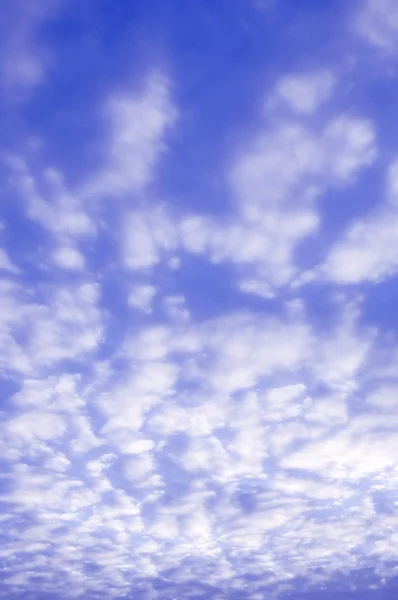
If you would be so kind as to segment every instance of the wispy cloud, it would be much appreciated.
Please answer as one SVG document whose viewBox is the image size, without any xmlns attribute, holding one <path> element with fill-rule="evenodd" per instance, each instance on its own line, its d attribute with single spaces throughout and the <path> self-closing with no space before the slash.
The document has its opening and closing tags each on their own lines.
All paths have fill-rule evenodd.
<svg viewBox="0 0 398 600">
<path fill-rule="evenodd" d="M 359 8 L 356 20 L 356 24 L 357 32 L 369 43 L 377 48 L 381 51 L 389 53 L 396 49 L 396 36 L 398 29 L 398 13 L 396 5 L 393 0 L 366 0 Z"/>
<path fill-rule="evenodd" d="M 21 1 L 11 2 L 6 0 L 2 8 L 4 20 L 1 28 L 0 63 L 0 85 L 6 97 L 12 100 L 19 100 L 26 97 L 26 93 L 31 91 L 37 86 L 43 83 L 52 60 L 51 53 L 46 45 L 40 42 L 39 30 L 45 24 L 47 20 L 53 17 L 59 5 L 59 1 L 49 0 L 35 0 L 27 4 Z"/>
<path fill-rule="evenodd" d="M 300 114 L 307 115 L 312 115 L 324 103 L 329 99 L 332 94 L 335 83 L 335 77 L 332 72 L 324 69 L 323 71 L 289 75 L 282 78 L 277 84 L 274 94 L 268 101 L 269 108 L 277 108 L 281 105 L 285 105 L 290 109 Z"/>
</svg>

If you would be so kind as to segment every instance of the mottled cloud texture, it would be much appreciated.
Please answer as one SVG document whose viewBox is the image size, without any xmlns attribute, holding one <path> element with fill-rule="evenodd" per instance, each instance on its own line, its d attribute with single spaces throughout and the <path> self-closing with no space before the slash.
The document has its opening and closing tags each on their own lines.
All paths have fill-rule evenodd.
<svg viewBox="0 0 398 600">
<path fill-rule="evenodd" d="M 0 52 L 1 127 L 0 330 L 1 405 L 0 436 L 0 596 L 12 600 L 132 598 L 145 600 L 298 598 L 308 600 L 393 598 L 398 565 L 398 353 L 396 308 L 398 297 L 398 145 L 395 139 L 398 8 L 393 1 L 368 1 L 349 6 L 261 2 L 203 4 L 33 1 L 4 2 Z"/>
</svg>

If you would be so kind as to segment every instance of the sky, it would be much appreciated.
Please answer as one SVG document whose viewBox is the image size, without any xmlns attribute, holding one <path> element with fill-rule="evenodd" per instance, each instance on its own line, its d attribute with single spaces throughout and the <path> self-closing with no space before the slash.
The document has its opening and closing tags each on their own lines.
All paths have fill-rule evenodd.
<svg viewBox="0 0 398 600">
<path fill-rule="evenodd" d="M 0 16 L 0 597 L 10 600 L 394 600 L 398 593 L 398 111 L 398 2 L 388 0 L 2 0 Z"/>
</svg>

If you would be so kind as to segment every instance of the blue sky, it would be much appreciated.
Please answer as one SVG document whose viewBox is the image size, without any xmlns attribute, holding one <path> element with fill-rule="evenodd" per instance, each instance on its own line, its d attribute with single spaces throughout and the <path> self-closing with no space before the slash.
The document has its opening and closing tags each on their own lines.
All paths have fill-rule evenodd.
<svg viewBox="0 0 398 600">
<path fill-rule="evenodd" d="M 0 23 L 0 411 L 0 596 L 12 600 L 117 599 L 306 600 L 380 600 L 396 598 L 398 575 L 398 324 L 398 184 L 397 99 L 398 7 L 393 0 L 233 0 L 29 0 L 3 0 Z"/>
</svg>

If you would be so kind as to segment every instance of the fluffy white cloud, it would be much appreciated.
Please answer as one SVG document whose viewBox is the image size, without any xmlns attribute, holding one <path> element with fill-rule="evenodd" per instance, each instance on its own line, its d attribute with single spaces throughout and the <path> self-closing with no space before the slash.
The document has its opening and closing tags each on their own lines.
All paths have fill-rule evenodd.
<svg viewBox="0 0 398 600">
<path fill-rule="evenodd" d="M 304 417 L 312 424 L 314 422 L 327 427 L 331 426 L 344 424 L 348 420 L 347 394 L 341 393 L 335 393 L 325 397 L 316 399 L 309 398 L 309 407 Z"/>
<path fill-rule="evenodd" d="M 130 94 L 126 92 L 115 93 L 110 97 L 106 107 L 105 114 L 111 125 L 109 141 L 107 145 L 107 161 L 94 177 L 82 189 L 83 196 L 108 197 L 117 197 L 123 194 L 142 191 L 151 180 L 154 168 L 159 157 L 164 148 L 164 136 L 167 130 L 174 122 L 176 118 L 176 110 L 171 101 L 169 91 L 170 83 L 164 75 L 154 72 L 147 77 L 141 89 Z"/>
<path fill-rule="evenodd" d="M 62 436 L 65 431 L 65 425 L 61 417 L 55 414 L 36 411 L 31 411 L 17 417 L 7 422 L 7 433 L 9 433 L 17 444 L 19 439 L 29 442 L 33 439 L 51 440 Z"/>
<path fill-rule="evenodd" d="M 79 271 L 83 269 L 85 264 L 84 256 L 75 248 L 71 247 L 61 247 L 54 253 L 53 258 L 54 263 L 58 266 L 67 270 L 77 270 Z"/>
<path fill-rule="evenodd" d="M 93 351 L 100 342 L 103 331 L 100 311 L 97 306 L 98 298 L 98 289 L 96 285 L 89 283 L 75 286 L 59 288 L 55 290 L 50 287 L 47 292 L 46 303 L 34 302 L 29 294 L 17 283 L 3 282 L 2 307 L 2 317 L 0 321 L 0 337 L 3 342 L 3 351 L 0 355 L 0 362 L 6 371 L 15 371 L 29 375 L 40 376 L 41 370 L 68 359 L 76 360 Z M 22 327 L 24 331 L 24 344 L 20 343 L 17 333 Z"/>
<path fill-rule="evenodd" d="M 347 116 L 343 114 L 326 122 L 321 130 L 317 132 L 312 131 L 294 121 L 286 121 L 270 131 L 265 130 L 258 135 L 246 151 L 242 153 L 231 174 L 231 182 L 241 203 L 239 207 L 244 216 L 250 219 L 258 218 L 259 210 L 263 210 L 276 203 L 290 202 L 299 191 L 301 196 L 300 205 L 313 198 L 319 192 L 317 185 L 327 182 L 334 185 L 345 183 L 361 169 L 371 163 L 375 157 L 375 136 L 372 124 L 368 121 Z"/>
<path fill-rule="evenodd" d="M 51 470 L 58 472 L 64 472 L 68 470 L 71 464 L 70 460 L 60 453 L 58 453 L 47 461 L 45 463 L 45 468 Z"/>
<path fill-rule="evenodd" d="M 157 291 L 155 286 L 147 284 L 149 285 L 137 285 L 133 287 L 128 296 L 128 304 L 133 308 L 141 310 L 146 313 L 150 313 L 152 309 L 152 304 L 153 300 L 156 295 Z"/>
<path fill-rule="evenodd" d="M 80 355 L 93 351 L 100 343 L 103 327 L 101 320 L 101 314 L 97 306 L 99 293 L 98 287 L 90 282 L 71 288 L 60 288 L 54 293 L 49 306 L 36 306 L 32 311 L 32 338 L 29 346 L 35 363 L 44 365 L 70 358 L 75 359 Z"/>
<path fill-rule="evenodd" d="M 357 174 L 359 170 L 371 164 L 374 160 L 376 156 L 375 132 L 372 123 L 366 120 L 355 118 L 346 115 L 342 115 L 333 119 L 327 123 L 323 131 L 323 137 L 325 145 L 325 168 L 333 184 L 346 183 L 353 179 Z"/>
<path fill-rule="evenodd" d="M 269 102 L 270 107 L 277 106 L 278 101 L 284 103 L 294 111 L 300 114 L 309 115 L 316 111 L 319 106 L 329 99 L 335 84 L 335 79 L 333 75 L 330 71 L 324 70 L 322 71 L 298 74 L 287 76 L 278 81 L 275 91 Z"/>
<path fill-rule="evenodd" d="M 153 266 L 158 260 L 157 248 L 151 232 L 150 225 L 145 217 L 139 214 L 131 214 L 126 225 L 125 234 L 126 241 L 125 248 L 126 266 L 132 269 L 145 269 Z"/>
<path fill-rule="evenodd" d="M 185 297 L 183 296 L 168 296 L 164 298 L 163 303 L 164 309 L 167 315 L 172 319 L 179 321 L 188 321 L 190 318 L 190 311 L 186 308 Z"/>
<path fill-rule="evenodd" d="M 30 409 L 33 407 L 46 409 L 56 407 L 58 411 L 65 413 L 71 413 L 75 412 L 85 405 L 78 392 L 78 388 L 80 377 L 75 375 L 67 374 L 63 374 L 60 376 L 53 376 L 43 379 L 33 379 L 25 378 L 22 387 L 17 393 L 12 396 L 13 403 L 20 409 Z"/>
<path fill-rule="evenodd" d="M 381 50 L 389 52 L 394 51 L 397 47 L 398 17 L 398 12 L 396 4 L 393 0 L 365 0 L 359 7 L 355 22 L 356 31 L 369 43 Z"/>
<path fill-rule="evenodd" d="M 158 206 L 130 213 L 123 221 L 122 253 L 125 266 L 135 270 L 146 270 L 156 265 L 162 260 L 168 260 L 180 249 L 196 254 L 207 255 L 212 262 L 231 262 L 239 269 L 250 267 L 250 278 L 244 275 L 239 285 L 243 291 L 264 295 L 263 288 L 267 289 L 267 296 L 274 294 L 274 288 L 289 283 L 298 273 L 295 261 L 295 249 L 300 242 L 318 229 L 319 219 L 313 202 L 328 186 L 352 185 L 360 170 L 372 163 L 376 155 L 374 128 L 370 121 L 347 115 L 343 113 L 314 128 L 303 125 L 294 118 L 263 127 L 239 152 L 228 175 L 235 201 L 235 210 L 227 220 L 200 215 L 186 215 L 174 219 L 162 208 Z M 291 76 L 291 80 L 299 81 L 304 88 L 316 81 L 326 89 L 327 81 L 332 86 L 331 75 L 316 72 L 304 76 Z M 284 79 L 274 89 L 284 89 Z"/>
<path fill-rule="evenodd" d="M 205 254 L 214 262 L 233 262 L 239 269 L 247 269 L 239 284 L 242 291 L 272 297 L 275 288 L 289 283 L 298 273 L 295 261 L 295 249 L 302 240 L 316 232 L 319 224 L 319 218 L 314 206 L 314 201 L 328 187 L 352 184 L 360 170 L 372 163 L 377 152 L 373 125 L 370 121 L 342 114 L 327 121 L 317 130 L 304 126 L 295 119 L 288 119 L 268 127 L 260 128 L 260 132 L 242 149 L 234 162 L 229 174 L 231 189 L 236 201 L 235 205 L 236 211 L 226 221 L 198 215 L 182 217 L 179 227 L 179 238 L 184 250 L 197 254 Z M 320 74 L 311 74 L 315 81 Z M 249 266 L 250 278 L 246 275 Z"/>
<path fill-rule="evenodd" d="M 183 248 L 192 253 L 200 253 L 206 251 L 216 230 L 215 223 L 213 223 L 211 219 L 200 216 L 188 216 L 181 219 L 180 228 L 181 241 Z"/>
<path fill-rule="evenodd" d="M 345 284 L 355 284 L 364 281 L 378 282 L 396 273 L 398 266 L 398 261 L 394 250 L 398 237 L 398 215 L 391 211 L 387 211 L 358 222 L 351 226 L 331 250 L 321 270 L 328 279 Z"/>
<path fill-rule="evenodd" d="M 22 156 L 14 155 L 8 155 L 4 161 L 10 170 L 10 178 L 14 186 L 21 195 L 21 199 L 25 203 L 28 217 L 39 224 L 59 239 L 80 238 L 92 235 L 95 230 L 94 223 L 83 207 L 79 198 L 68 190 L 61 173 L 57 169 L 48 168 L 41 172 L 34 172 Z M 43 188 L 48 190 L 47 194 L 41 192 Z"/>
<path fill-rule="evenodd" d="M 101 431 L 111 445 L 113 445 L 121 451 L 129 454 L 133 452 L 137 441 L 137 434 L 141 429 L 147 414 L 166 397 L 172 394 L 174 383 L 176 379 L 176 368 L 170 364 L 151 361 L 140 366 L 136 373 L 132 373 L 128 380 L 111 390 L 102 393 L 96 402 L 99 408 L 107 418 L 106 422 Z"/>
<path fill-rule="evenodd" d="M 122 249 L 124 262 L 127 268 L 134 270 L 144 270 L 153 267 L 160 261 L 162 254 L 172 251 L 176 246 L 177 241 L 174 224 L 163 210 L 154 208 L 156 209 L 146 212 L 132 212 L 127 217 L 124 224 L 124 244 Z"/>
<path fill-rule="evenodd" d="M 376 408 L 390 411 L 394 412 L 394 418 L 395 416 L 395 411 L 398 410 L 398 405 L 397 401 L 398 395 L 398 390 L 397 386 L 391 385 L 387 385 L 381 386 L 376 390 L 375 390 L 368 396 L 366 400 L 369 405 Z"/>
<path fill-rule="evenodd" d="M 395 160 L 390 167 L 387 176 L 386 202 L 376 209 L 372 214 L 353 223 L 342 235 L 332 247 L 324 263 L 318 270 L 320 276 L 341 284 L 357 284 L 363 282 L 377 282 L 396 274 L 398 267 L 398 260 L 394 251 L 398 237 L 398 214 L 396 206 L 396 194 L 397 164 Z"/>
<path fill-rule="evenodd" d="M 230 393 L 237 390 L 249 388 L 256 384 L 258 378 L 262 378 L 280 369 L 293 369 L 308 356 L 311 340 L 311 332 L 305 324 L 299 323 L 287 323 L 283 327 L 278 321 L 268 320 L 253 321 L 245 316 L 237 315 L 209 328 L 207 335 L 210 357 L 213 355 L 210 368 L 206 364 L 207 378 L 217 389 Z"/>
<path fill-rule="evenodd" d="M 367 475 L 378 474 L 396 465 L 394 456 L 398 446 L 398 437 L 393 433 L 372 434 L 365 431 L 361 437 L 351 435 L 348 431 L 306 445 L 301 449 L 286 457 L 282 462 L 282 466 L 286 468 L 301 469 L 320 474 L 331 479 L 342 479 L 355 482 Z"/>
</svg>

